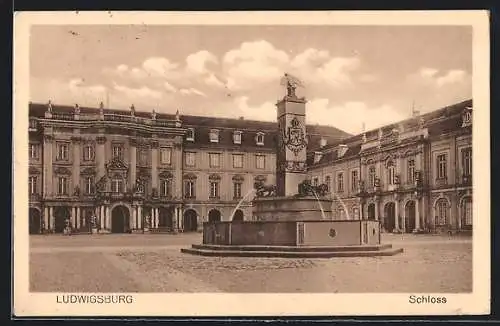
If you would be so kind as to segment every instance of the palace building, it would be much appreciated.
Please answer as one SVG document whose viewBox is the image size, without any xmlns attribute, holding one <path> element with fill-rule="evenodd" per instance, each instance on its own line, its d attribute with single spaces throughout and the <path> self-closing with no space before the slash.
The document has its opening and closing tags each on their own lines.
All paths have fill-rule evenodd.
<svg viewBox="0 0 500 326">
<path fill-rule="evenodd" d="M 107 109 L 101 104 L 99 108 L 61 106 L 29 103 L 29 151 L 30 233 L 62 232 L 68 219 L 74 232 L 88 232 L 92 215 L 96 217 L 100 233 L 142 232 L 146 226 L 152 232 L 175 231 L 199 231 L 204 221 L 251 220 L 254 182 L 275 183 L 277 134 L 277 123 L 235 119 L 163 114 L 136 110 L 133 106 L 127 111 Z M 310 125 L 306 127 L 308 142 L 308 174 L 315 184 L 326 183 L 334 200 L 335 219 L 379 219 L 384 230 L 408 232 L 424 229 L 472 229 L 472 101 L 467 101 L 355 136 L 333 127 Z"/>
<path fill-rule="evenodd" d="M 324 147 L 309 154 L 308 168 L 313 184 L 324 183 L 330 187 L 334 201 L 334 211 L 337 219 L 369 219 L 380 220 L 383 230 L 390 232 L 412 232 L 420 230 L 472 230 L 472 101 L 469 100 L 422 115 L 355 136 L 344 139 L 340 142 Z"/>
<path fill-rule="evenodd" d="M 51 232 L 62 232 L 68 219 L 74 231 L 88 232 L 92 215 L 96 217 L 99 232 L 141 232 L 147 225 L 151 231 L 199 231 L 204 221 L 252 219 L 252 203 L 254 182 L 274 183 L 277 124 L 243 119 L 227 119 L 195 116 L 173 115 L 137 111 L 133 106 L 127 111 L 105 109 L 102 104 L 99 108 L 74 107 L 31 103 L 29 109 L 29 153 L 30 233 Z M 311 144 L 320 144 L 320 138 L 325 142 L 335 143 L 350 135 L 336 128 L 321 126 L 306 126 Z"/>
</svg>

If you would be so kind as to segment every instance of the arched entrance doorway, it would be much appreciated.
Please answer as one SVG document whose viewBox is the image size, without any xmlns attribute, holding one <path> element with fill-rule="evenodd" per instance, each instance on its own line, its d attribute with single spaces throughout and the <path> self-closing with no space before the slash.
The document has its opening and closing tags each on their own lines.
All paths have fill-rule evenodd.
<svg viewBox="0 0 500 326">
<path fill-rule="evenodd" d="M 41 233 L 41 215 L 39 210 L 35 208 L 30 208 L 29 211 L 29 234 L 37 234 Z"/>
<path fill-rule="evenodd" d="M 376 204 L 372 203 L 368 205 L 367 212 L 367 219 L 370 220 L 375 220 L 375 205 Z"/>
<path fill-rule="evenodd" d="M 197 213 L 194 209 L 189 209 L 184 212 L 183 220 L 184 232 L 193 232 L 197 231 Z"/>
<path fill-rule="evenodd" d="M 394 202 L 390 202 L 385 205 L 384 210 L 384 219 L 383 224 L 385 231 L 390 232 L 392 232 L 395 228 L 395 204 Z"/>
<path fill-rule="evenodd" d="M 244 214 L 242 210 L 239 209 L 234 212 L 233 219 L 231 220 L 236 221 L 244 221 Z"/>
<path fill-rule="evenodd" d="M 172 228 L 173 226 L 173 208 L 160 207 L 159 210 L 159 214 L 158 227 L 161 228 Z"/>
<path fill-rule="evenodd" d="M 403 230 L 407 233 L 410 233 L 415 229 L 416 225 L 416 216 L 415 201 L 411 200 L 412 201 L 408 201 L 405 207 L 405 230 Z"/>
<path fill-rule="evenodd" d="M 66 226 L 66 219 L 70 219 L 71 213 L 70 208 L 66 206 L 61 206 L 59 207 L 55 207 L 54 212 L 54 224 L 53 229 L 55 233 L 63 233 Z"/>
<path fill-rule="evenodd" d="M 114 233 L 125 233 L 129 231 L 130 223 L 130 214 L 129 210 L 126 206 L 120 205 L 115 207 L 114 207 L 111 214 L 111 232 Z"/>
<path fill-rule="evenodd" d="M 208 221 L 211 222 L 220 222 L 221 220 L 221 215 L 220 211 L 216 209 L 213 209 L 209 211 L 208 217 Z"/>
</svg>

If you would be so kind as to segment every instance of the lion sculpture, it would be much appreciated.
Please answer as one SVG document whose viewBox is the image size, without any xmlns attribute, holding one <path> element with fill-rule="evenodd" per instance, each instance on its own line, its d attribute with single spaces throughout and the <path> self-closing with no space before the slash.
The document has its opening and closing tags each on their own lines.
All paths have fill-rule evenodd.
<svg viewBox="0 0 500 326">
<path fill-rule="evenodd" d="M 324 184 L 321 184 L 316 186 L 312 185 L 311 181 L 307 179 L 298 184 L 298 196 L 313 196 L 324 197 L 328 192 L 328 185 Z"/>
<path fill-rule="evenodd" d="M 276 186 L 274 185 L 266 185 L 261 182 L 255 182 L 254 184 L 254 188 L 256 191 L 256 197 L 267 197 L 276 196 Z"/>
</svg>

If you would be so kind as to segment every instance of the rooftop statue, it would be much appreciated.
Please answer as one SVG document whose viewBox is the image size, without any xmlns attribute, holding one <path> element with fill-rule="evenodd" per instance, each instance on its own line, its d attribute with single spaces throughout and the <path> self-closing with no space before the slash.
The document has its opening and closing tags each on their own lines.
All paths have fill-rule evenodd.
<svg viewBox="0 0 500 326">
<path fill-rule="evenodd" d="M 296 97 L 296 96 L 295 92 L 297 87 L 301 87 L 303 88 L 305 87 L 303 83 L 296 77 L 288 73 L 285 73 L 283 77 L 281 79 L 280 83 L 282 86 L 286 86 L 287 92 L 287 96 L 292 97 Z"/>
</svg>

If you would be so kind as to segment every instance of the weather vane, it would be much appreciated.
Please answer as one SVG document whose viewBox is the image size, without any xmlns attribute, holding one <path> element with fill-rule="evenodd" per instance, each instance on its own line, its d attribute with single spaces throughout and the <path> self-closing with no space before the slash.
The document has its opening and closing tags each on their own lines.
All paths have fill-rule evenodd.
<svg viewBox="0 0 500 326">
<path fill-rule="evenodd" d="M 286 86 L 287 90 L 287 96 L 292 97 L 296 97 L 295 91 L 297 87 L 300 87 L 305 88 L 304 84 L 296 77 L 288 73 L 285 73 L 281 80 L 280 84 L 283 86 Z"/>
</svg>

